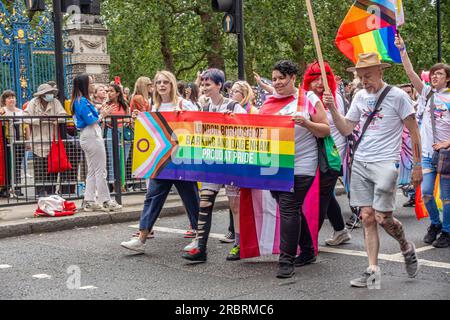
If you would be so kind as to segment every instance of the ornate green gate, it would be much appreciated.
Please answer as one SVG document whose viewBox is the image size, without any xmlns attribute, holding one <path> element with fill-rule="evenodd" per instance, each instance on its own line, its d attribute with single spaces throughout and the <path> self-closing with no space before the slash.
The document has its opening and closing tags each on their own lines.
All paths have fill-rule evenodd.
<svg viewBox="0 0 450 320">
<path fill-rule="evenodd" d="M 38 23 L 34 26 L 32 26 L 28 17 L 23 0 L 16 0 L 7 7 L 5 1 L 1 0 L 0 6 L 0 92 L 10 89 L 16 92 L 18 100 L 19 107 L 31 99 L 33 94 L 39 85 L 51 80 L 55 81 L 55 62 L 53 25 L 50 12 L 45 12 L 40 15 Z M 69 49 L 65 49 L 64 55 L 65 65 L 65 97 L 70 93 L 70 85 L 71 71 L 69 67 L 71 53 Z"/>
</svg>

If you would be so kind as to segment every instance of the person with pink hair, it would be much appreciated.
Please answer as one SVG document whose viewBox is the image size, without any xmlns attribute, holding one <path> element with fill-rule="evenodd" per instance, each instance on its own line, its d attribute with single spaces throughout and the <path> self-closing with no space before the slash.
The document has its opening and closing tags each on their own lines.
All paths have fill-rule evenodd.
<svg viewBox="0 0 450 320">
<path fill-rule="evenodd" d="M 332 237 L 325 241 L 327 245 L 336 246 L 351 240 L 350 231 L 346 228 L 340 207 L 334 192 L 340 172 L 329 169 L 327 173 L 321 173 L 320 178 L 320 212 L 319 229 L 320 229 L 327 215 L 334 230 Z M 322 101 L 325 90 L 324 82 L 321 73 L 319 62 L 312 62 L 307 68 L 305 72 L 302 87 L 304 91 L 313 91 Z M 337 87 L 336 78 L 329 64 L 325 61 L 325 68 L 328 85 L 337 102 L 338 108 L 341 113 L 345 115 L 343 97 L 337 91 Z M 332 136 L 335 142 L 343 163 L 347 144 L 347 139 L 339 132 L 334 124 L 330 111 L 325 109 L 330 126 Z"/>
</svg>

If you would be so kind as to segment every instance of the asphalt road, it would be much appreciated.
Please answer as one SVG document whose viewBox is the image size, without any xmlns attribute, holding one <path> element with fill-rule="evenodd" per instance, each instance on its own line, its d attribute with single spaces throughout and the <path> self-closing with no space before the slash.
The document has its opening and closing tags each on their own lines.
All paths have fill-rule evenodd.
<svg viewBox="0 0 450 320">
<path fill-rule="evenodd" d="M 155 239 L 147 241 L 146 255 L 134 255 L 120 247 L 120 242 L 128 239 L 136 229 L 129 227 L 137 223 L 127 223 L 4 239 L 0 239 L 0 300 L 21 299 L 54 299 L 58 300 L 75 299 L 116 299 L 181 300 L 228 299 L 235 300 L 272 299 L 276 300 L 293 299 L 303 300 L 318 299 L 390 299 L 413 300 L 417 299 L 436 300 L 450 298 L 450 248 L 438 249 L 427 247 L 421 240 L 426 231 L 427 221 L 417 222 L 412 209 L 399 208 L 396 215 L 404 224 L 407 236 L 420 248 L 419 258 L 426 260 L 416 280 L 407 278 L 399 251 L 398 244 L 381 230 L 381 289 L 370 290 L 350 288 L 349 281 L 363 272 L 367 265 L 367 258 L 362 256 L 364 251 L 362 229 L 355 229 L 351 243 L 341 246 L 337 250 L 328 248 L 322 249 L 317 263 L 297 269 L 294 278 L 284 280 L 276 279 L 277 257 L 273 256 L 234 262 L 225 261 L 226 255 L 232 245 L 220 243 L 217 238 L 210 238 L 208 260 L 206 264 L 191 265 L 181 258 L 182 248 L 189 242 L 176 230 L 185 230 L 188 224 L 186 215 L 160 219 L 157 223 L 158 228 Z M 214 213 L 212 233 L 225 234 L 228 222 L 228 211 L 223 210 Z M 320 234 L 320 246 L 324 247 L 324 240 L 332 233 L 327 220 Z M 350 216 L 345 195 L 339 198 L 345 217 Z M 406 199 L 399 195 L 398 205 Z"/>
</svg>

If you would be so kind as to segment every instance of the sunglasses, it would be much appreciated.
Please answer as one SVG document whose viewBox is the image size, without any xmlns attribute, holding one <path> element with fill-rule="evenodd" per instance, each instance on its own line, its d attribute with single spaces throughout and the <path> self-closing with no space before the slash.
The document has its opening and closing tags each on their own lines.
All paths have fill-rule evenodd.
<svg viewBox="0 0 450 320">
<path fill-rule="evenodd" d="M 169 85 L 170 83 L 170 81 L 166 80 L 159 80 L 155 82 L 157 86 L 158 85 L 162 85 L 161 84 L 165 85 Z"/>
</svg>

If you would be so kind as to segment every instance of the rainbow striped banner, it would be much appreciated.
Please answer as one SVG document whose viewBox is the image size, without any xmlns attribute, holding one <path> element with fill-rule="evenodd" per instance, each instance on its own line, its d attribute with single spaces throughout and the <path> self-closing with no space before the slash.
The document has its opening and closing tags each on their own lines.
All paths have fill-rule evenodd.
<svg viewBox="0 0 450 320">
<path fill-rule="evenodd" d="M 281 191 L 290 191 L 293 187 L 295 148 L 294 135 L 294 124 L 290 116 L 274 116 L 239 114 L 226 115 L 221 113 L 189 112 L 177 113 L 169 112 L 141 113 L 135 123 L 135 142 L 133 152 L 133 175 L 138 178 L 152 178 L 203 182 L 233 185 L 244 188 L 250 188 Z"/>
<path fill-rule="evenodd" d="M 394 43 L 397 27 L 404 23 L 404 12 L 401 0 L 357 0 L 350 9 L 340 27 L 336 37 L 335 42 L 339 50 L 356 64 L 360 53 L 375 52 L 379 54 L 381 60 L 397 63 L 401 63 L 401 59 L 399 51 Z"/>
</svg>

